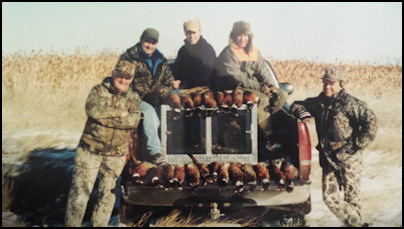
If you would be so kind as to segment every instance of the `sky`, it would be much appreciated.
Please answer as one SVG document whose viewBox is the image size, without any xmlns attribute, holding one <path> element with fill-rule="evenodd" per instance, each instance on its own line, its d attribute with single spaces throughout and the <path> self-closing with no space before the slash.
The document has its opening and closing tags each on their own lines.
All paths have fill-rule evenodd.
<svg viewBox="0 0 404 229">
<path fill-rule="evenodd" d="M 309 3 L 233 2 L 187 2 L 133 2 L 115 3 L 99 2 L 54 2 L 50 3 L 40 2 L 2 2 L 2 56 L 17 52 L 30 53 L 36 51 L 71 54 L 79 48 L 83 52 L 91 53 L 112 52 L 121 53 L 137 43 L 143 30 L 149 27 L 157 29 L 161 34 L 157 48 L 167 57 L 175 57 L 185 38 L 182 24 L 187 20 L 196 18 L 201 21 L 202 35 L 214 47 L 217 56 L 228 44 L 229 36 L 234 22 L 242 20 L 250 23 L 254 36 L 253 43 L 265 58 L 311 60 L 334 63 L 338 61 L 384 64 L 402 64 L 402 2 L 372 3 Z"/>
</svg>

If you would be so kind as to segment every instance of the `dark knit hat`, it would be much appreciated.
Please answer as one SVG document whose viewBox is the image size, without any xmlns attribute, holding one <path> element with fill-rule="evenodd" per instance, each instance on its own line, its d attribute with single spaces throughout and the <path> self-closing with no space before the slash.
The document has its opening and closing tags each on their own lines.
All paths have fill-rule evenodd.
<svg viewBox="0 0 404 229">
<path fill-rule="evenodd" d="M 142 34 L 141 37 L 141 39 L 145 39 L 148 38 L 153 39 L 157 41 L 158 41 L 159 36 L 159 32 L 156 30 L 152 28 L 146 28 Z"/>
</svg>

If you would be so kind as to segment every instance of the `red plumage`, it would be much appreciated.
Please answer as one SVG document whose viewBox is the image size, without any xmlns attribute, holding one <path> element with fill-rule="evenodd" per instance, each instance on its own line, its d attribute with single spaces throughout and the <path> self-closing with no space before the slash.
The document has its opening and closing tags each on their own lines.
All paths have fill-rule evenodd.
<svg viewBox="0 0 404 229">
<path fill-rule="evenodd" d="M 270 184 L 270 177 L 269 172 L 266 166 L 261 164 L 257 164 L 255 165 L 254 166 L 254 170 L 256 173 L 258 182 L 263 185 L 263 190 L 267 190 Z"/>
<path fill-rule="evenodd" d="M 199 162 L 198 161 L 195 156 L 190 153 L 188 155 L 190 156 L 193 162 L 197 167 L 200 173 L 200 177 L 201 177 L 204 183 L 204 185 L 206 185 L 208 181 L 210 174 L 210 173 L 209 169 L 207 165 Z"/>
<path fill-rule="evenodd" d="M 288 161 L 284 161 L 283 165 L 282 163 L 281 171 L 284 173 L 286 185 L 286 190 L 290 192 L 293 191 L 294 185 L 292 180 L 298 176 L 298 171 L 296 167 L 291 163 Z"/>
<path fill-rule="evenodd" d="M 253 165 L 249 164 L 244 164 L 243 166 L 242 164 L 243 176 L 244 176 L 243 181 L 249 185 L 249 190 L 252 191 L 255 189 L 257 181 L 257 176 L 254 170 L 254 169 Z"/>
<path fill-rule="evenodd" d="M 220 164 L 220 163 L 216 161 L 212 161 L 214 162 L 211 162 L 208 166 L 211 176 L 210 184 L 211 183 L 215 183 L 217 181 L 218 175 Z"/>
<path fill-rule="evenodd" d="M 185 181 L 186 173 L 186 169 L 185 171 L 186 166 L 184 164 L 180 164 L 175 166 L 174 175 L 174 182 L 177 189 L 182 189 L 182 187 L 181 187 Z"/>
<path fill-rule="evenodd" d="M 243 103 L 247 105 L 248 110 L 251 110 L 253 108 L 254 104 L 258 102 L 259 97 L 255 95 L 256 94 L 251 91 L 247 91 L 249 90 L 245 91 L 244 90 L 243 97 Z"/>
<path fill-rule="evenodd" d="M 184 108 L 186 112 L 185 117 L 189 117 L 192 116 L 192 112 L 195 106 L 193 101 L 191 95 L 187 94 L 183 95 L 182 95 L 181 99 L 182 101 L 182 105 Z"/>
<path fill-rule="evenodd" d="M 169 99 L 169 104 L 176 112 L 180 112 L 181 106 L 181 99 L 179 95 L 177 94 L 170 94 Z"/>
<path fill-rule="evenodd" d="M 200 173 L 198 168 L 196 164 L 194 163 L 188 163 L 186 167 L 186 177 L 185 179 L 188 185 L 192 186 L 190 187 L 198 186 L 200 182 Z"/>
<path fill-rule="evenodd" d="M 238 162 L 231 162 L 229 168 L 229 176 L 231 181 L 236 187 L 236 193 L 238 192 L 242 192 L 243 190 L 243 182 L 244 174 L 242 168 L 242 164 Z"/>
<path fill-rule="evenodd" d="M 134 183 L 142 184 L 144 183 L 143 179 L 150 168 L 156 167 L 156 165 L 152 163 L 145 161 L 144 161 L 139 164 L 135 165 L 132 172 L 132 179 L 136 182 Z"/>
<path fill-rule="evenodd" d="M 224 92 L 224 97 L 223 102 L 225 105 L 224 109 L 227 113 L 228 112 L 232 105 L 232 100 L 233 100 L 232 96 L 232 92 L 234 91 L 230 90 L 227 90 L 225 91 Z"/>
<path fill-rule="evenodd" d="M 237 86 L 233 92 L 232 97 L 232 105 L 231 110 L 232 108 L 232 113 L 234 113 L 237 117 L 237 112 L 238 108 L 240 108 L 243 103 L 243 92 L 240 85 L 238 86 Z"/>
<path fill-rule="evenodd" d="M 210 91 L 205 92 L 202 97 L 204 106 L 207 110 L 206 112 L 207 116 L 211 116 L 213 114 L 213 110 L 217 107 L 217 103 L 215 99 L 214 92 L 209 90 Z"/>
<path fill-rule="evenodd" d="M 144 177 L 144 181 L 146 185 L 151 185 L 161 188 L 163 187 L 162 183 L 163 183 L 161 179 L 163 167 L 159 166 L 157 166 L 149 169 Z"/>
<path fill-rule="evenodd" d="M 166 186 L 166 189 L 169 190 L 173 188 L 174 186 L 174 178 L 175 166 L 170 164 L 163 166 L 162 178 L 164 183 L 164 186 Z"/>
<path fill-rule="evenodd" d="M 202 106 L 202 94 L 199 92 L 195 93 L 192 93 L 192 96 L 195 108 L 198 107 Z"/>
<path fill-rule="evenodd" d="M 285 183 L 285 177 L 282 171 L 281 170 L 282 159 L 274 159 L 276 160 L 272 160 L 272 162 L 269 166 L 269 173 L 272 179 L 278 184 L 278 188 L 281 190 Z"/>
<path fill-rule="evenodd" d="M 230 163 L 228 162 L 224 162 L 226 163 L 221 163 L 219 167 L 218 178 L 219 186 L 223 187 L 227 186 L 230 179 L 229 176 L 229 169 Z"/>
<path fill-rule="evenodd" d="M 203 103 L 207 109 L 208 108 L 215 109 L 217 107 L 217 103 L 214 96 L 214 92 L 210 90 L 206 92 L 203 95 Z"/>
<path fill-rule="evenodd" d="M 215 96 L 217 103 L 218 107 L 218 111 L 216 112 L 220 113 L 224 112 L 227 107 L 227 106 L 224 102 L 224 93 L 220 91 L 218 91 Z"/>
</svg>

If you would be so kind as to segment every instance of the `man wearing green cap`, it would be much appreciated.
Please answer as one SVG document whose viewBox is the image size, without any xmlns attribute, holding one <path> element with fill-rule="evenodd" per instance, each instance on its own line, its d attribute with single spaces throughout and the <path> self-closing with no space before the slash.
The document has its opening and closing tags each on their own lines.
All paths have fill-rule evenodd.
<svg viewBox="0 0 404 229">
<path fill-rule="evenodd" d="M 135 45 L 122 54 L 118 62 L 123 61 L 128 61 L 134 64 L 136 67 L 134 78 L 132 85 L 132 89 L 139 94 L 142 100 L 141 104 L 141 108 L 144 119 L 143 122 L 143 130 L 145 137 L 148 155 L 141 155 L 143 159 L 150 161 L 156 164 L 161 164 L 166 162 L 165 154 L 161 146 L 158 130 L 160 123 L 158 113 L 161 98 L 169 96 L 173 88 L 174 78 L 163 54 L 156 48 L 159 40 L 159 32 L 152 28 L 146 28 L 143 32 L 140 38 L 140 42 Z"/>
<path fill-rule="evenodd" d="M 309 121 L 311 117 L 314 117 L 316 124 L 316 128 L 319 141 L 317 148 L 319 152 L 320 164 L 323 170 L 322 181 L 323 199 L 331 211 L 335 214 L 337 218 L 347 226 L 362 226 L 360 190 L 360 175 L 362 167 L 362 151 L 375 137 L 377 130 L 377 121 L 374 112 L 362 101 L 348 94 L 343 87 L 343 83 L 344 79 L 342 70 L 334 68 L 330 68 L 325 70 L 323 78 L 323 92 L 317 97 L 307 99 L 303 101 L 295 101 L 291 107 L 291 111 L 298 117 L 304 121 Z M 340 196 L 340 188 L 343 187 L 344 195 Z"/>
<path fill-rule="evenodd" d="M 73 173 L 73 177 L 68 199 L 65 218 L 65 226 L 70 227 L 80 227 L 87 207 L 87 203 L 92 192 L 98 173 L 100 173 L 100 180 L 98 188 L 99 193 L 97 202 L 92 215 L 91 222 L 94 227 L 100 226 L 104 227 L 108 225 L 115 201 L 116 182 L 122 171 L 126 162 L 126 156 L 129 152 L 129 145 L 131 141 L 130 135 L 137 127 L 141 118 L 140 107 L 141 100 L 138 94 L 130 89 L 136 67 L 132 63 L 125 61 L 121 61 L 115 68 L 112 77 L 106 77 L 101 84 L 95 86 L 91 91 L 86 102 L 86 112 L 88 117 L 77 151 Z"/>
</svg>

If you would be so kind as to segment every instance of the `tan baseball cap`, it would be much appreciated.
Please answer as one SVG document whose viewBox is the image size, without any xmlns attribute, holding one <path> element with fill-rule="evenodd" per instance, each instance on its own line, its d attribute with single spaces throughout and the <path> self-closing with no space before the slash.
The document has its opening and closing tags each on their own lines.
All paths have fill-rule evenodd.
<svg viewBox="0 0 404 229">
<path fill-rule="evenodd" d="M 201 27 L 200 22 L 198 19 L 190 19 L 192 20 L 187 20 L 189 21 L 184 22 L 184 30 L 185 32 L 188 31 L 196 32 L 201 31 Z"/>
</svg>

